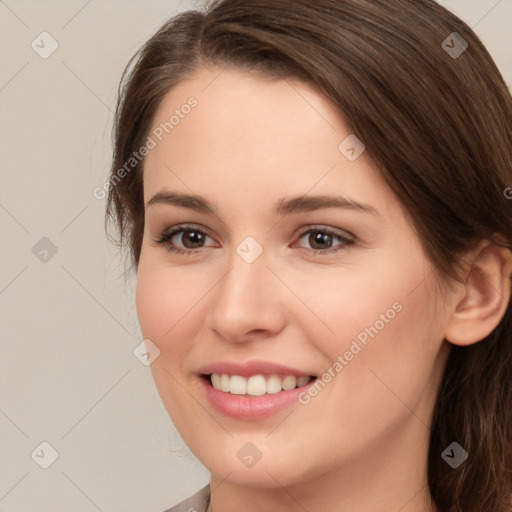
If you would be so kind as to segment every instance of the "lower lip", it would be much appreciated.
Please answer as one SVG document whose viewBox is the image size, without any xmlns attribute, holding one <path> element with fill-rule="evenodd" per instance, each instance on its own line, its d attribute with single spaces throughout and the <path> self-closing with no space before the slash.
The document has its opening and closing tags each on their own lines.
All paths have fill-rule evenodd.
<svg viewBox="0 0 512 512">
<path fill-rule="evenodd" d="M 259 420 L 267 418 L 298 402 L 298 396 L 307 389 L 311 382 L 304 386 L 290 390 L 277 393 L 258 396 L 238 395 L 220 391 L 214 388 L 207 379 L 200 377 L 201 384 L 209 401 L 216 410 L 224 415 L 244 420 Z"/>
</svg>

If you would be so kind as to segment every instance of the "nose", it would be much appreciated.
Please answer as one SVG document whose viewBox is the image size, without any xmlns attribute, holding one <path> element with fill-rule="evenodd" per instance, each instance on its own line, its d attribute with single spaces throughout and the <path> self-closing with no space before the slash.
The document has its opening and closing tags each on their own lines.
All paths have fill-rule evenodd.
<svg viewBox="0 0 512 512">
<path fill-rule="evenodd" d="M 272 337 L 283 329 L 285 324 L 285 309 L 282 285 L 267 265 L 267 261 L 264 251 L 255 261 L 248 263 L 233 250 L 227 272 L 214 289 L 210 301 L 211 305 L 208 316 L 208 327 L 224 340 L 235 343 L 250 341 L 256 339 Z"/>
</svg>

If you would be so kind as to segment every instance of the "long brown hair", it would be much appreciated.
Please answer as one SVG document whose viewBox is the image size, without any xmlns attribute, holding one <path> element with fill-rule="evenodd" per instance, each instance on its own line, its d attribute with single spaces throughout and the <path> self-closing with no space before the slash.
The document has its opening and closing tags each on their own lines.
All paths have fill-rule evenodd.
<svg viewBox="0 0 512 512">
<path fill-rule="evenodd" d="M 211 65 L 249 70 L 274 77 L 291 77 L 303 80 L 329 99 L 359 137 L 394 193 L 406 208 L 426 250 L 441 277 L 456 279 L 459 257 L 474 246 L 475 241 L 485 238 L 512 248 L 512 203 L 505 192 L 512 184 L 512 98 L 494 62 L 476 35 L 465 23 L 432 0 L 216 0 L 202 11 L 187 11 L 168 21 L 132 58 L 121 80 L 114 129 L 114 154 L 108 190 L 106 221 L 117 228 L 118 242 L 129 247 L 134 265 L 138 266 L 144 223 L 142 176 L 143 159 L 127 171 L 126 163 L 145 143 L 156 111 L 165 94 L 197 69 Z M 486 339 L 467 347 L 452 346 L 433 415 L 428 463 L 428 482 L 434 502 L 442 512 L 510 512 L 512 506 L 512 304 L 510 300 L 503 320 Z M 454 470 L 440 456 L 454 440 L 470 454 L 467 460 Z"/>
</svg>

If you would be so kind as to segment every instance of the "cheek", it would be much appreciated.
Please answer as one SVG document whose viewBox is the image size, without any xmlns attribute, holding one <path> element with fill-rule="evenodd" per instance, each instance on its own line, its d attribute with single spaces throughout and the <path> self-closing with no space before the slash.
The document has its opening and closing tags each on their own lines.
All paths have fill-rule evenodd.
<svg viewBox="0 0 512 512">
<path fill-rule="evenodd" d="M 435 317 L 436 298 L 425 283 L 419 286 L 412 292 L 413 287 L 406 281 L 405 286 L 401 286 L 386 296 L 382 306 L 387 306 L 389 302 L 393 301 L 400 306 L 392 319 L 384 317 L 388 322 L 379 322 L 376 315 L 369 319 L 362 332 L 368 335 L 367 344 L 360 353 L 357 365 L 347 369 L 357 374 L 357 385 L 360 403 L 371 404 L 371 407 L 360 411 L 362 419 L 365 415 L 368 421 L 378 418 L 391 425 L 411 417 L 411 411 L 415 411 L 413 421 L 421 421 L 424 425 L 428 425 L 438 385 L 442 360 L 439 355 L 443 339 L 443 320 L 441 316 Z M 373 313 L 384 313 L 383 308 Z"/>
<path fill-rule="evenodd" d="M 309 310 L 309 314 L 299 315 L 295 318 L 309 334 L 308 339 L 332 360 L 349 349 L 353 340 L 358 340 L 362 347 L 369 347 L 371 340 L 386 337 L 386 333 L 390 333 L 388 345 L 401 342 L 396 328 L 402 329 L 408 322 L 414 323 L 413 318 L 419 314 L 414 304 L 416 295 L 409 294 L 417 277 L 422 274 L 420 268 L 403 267 L 394 254 L 395 263 L 389 258 L 375 258 L 367 264 L 350 263 L 340 268 L 326 268 L 319 272 L 288 272 L 285 279 L 293 288 L 294 293 Z"/>
<path fill-rule="evenodd" d="M 143 336 L 151 339 L 159 345 L 162 351 L 166 346 L 161 344 L 167 339 L 176 339 L 176 333 L 186 325 L 188 320 L 193 314 L 193 309 L 207 290 L 206 284 L 202 287 L 200 279 L 192 280 L 186 271 L 173 269 L 160 264 L 152 264 L 141 257 L 137 275 L 136 304 L 138 317 Z"/>
<path fill-rule="evenodd" d="M 163 403 L 176 426 L 184 429 L 189 420 L 183 412 L 190 400 L 190 394 L 182 389 L 186 383 L 182 363 L 189 357 L 190 345 L 189 340 L 195 336 L 195 331 L 199 326 L 194 307 L 207 290 L 204 290 L 188 277 L 186 271 L 173 269 L 160 263 L 151 262 L 149 258 L 141 257 L 137 274 L 136 305 L 139 322 L 143 337 L 152 341 L 160 350 L 160 354 L 151 365 L 151 370 L 155 384 Z"/>
<path fill-rule="evenodd" d="M 325 371 L 331 370 L 336 376 L 329 387 L 332 393 L 342 398 L 343 405 L 358 413 L 353 416 L 361 421 L 353 423 L 358 427 L 379 417 L 393 423 L 402 413 L 409 414 L 406 406 L 415 407 L 424 391 L 430 393 L 436 385 L 430 382 L 443 339 L 443 322 L 446 320 L 436 306 L 440 296 L 430 289 L 431 279 L 424 279 L 430 272 L 430 266 L 419 256 L 415 259 L 394 254 L 392 259 L 384 259 L 362 269 L 344 269 L 339 276 L 328 275 L 295 279 L 297 293 L 319 318 L 307 315 L 308 321 L 302 321 L 302 328 L 308 332 L 308 339 L 326 356 L 327 364 Z M 428 417 L 428 406 L 420 414 Z"/>
<path fill-rule="evenodd" d="M 150 339 L 155 342 L 160 339 L 165 331 L 171 327 L 172 313 L 175 309 L 173 301 L 173 294 L 169 294 L 166 290 L 166 286 L 161 272 L 148 269 L 141 258 L 137 275 L 136 298 L 136 305 L 139 322 L 143 336 Z"/>
</svg>

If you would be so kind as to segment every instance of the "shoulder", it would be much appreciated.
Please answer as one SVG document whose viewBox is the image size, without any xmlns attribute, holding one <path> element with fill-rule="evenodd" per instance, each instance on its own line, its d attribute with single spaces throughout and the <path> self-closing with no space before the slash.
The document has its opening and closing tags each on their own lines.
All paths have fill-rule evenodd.
<svg viewBox="0 0 512 512">
<path fill-rule="evenodd" d="M 206 512 L 209 504 L 210 498 L 210 488 L 208 484 L 191 497 L 185 500 L 164 512 Z"/>
</svg>

